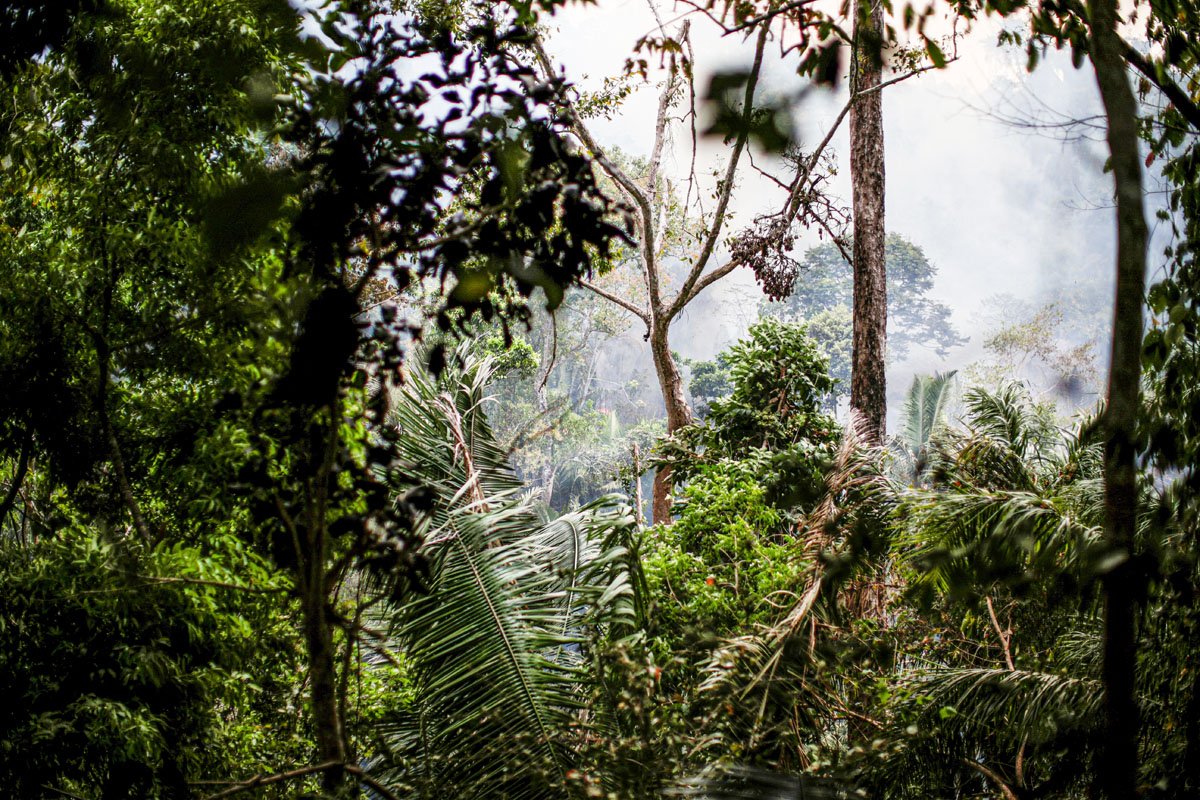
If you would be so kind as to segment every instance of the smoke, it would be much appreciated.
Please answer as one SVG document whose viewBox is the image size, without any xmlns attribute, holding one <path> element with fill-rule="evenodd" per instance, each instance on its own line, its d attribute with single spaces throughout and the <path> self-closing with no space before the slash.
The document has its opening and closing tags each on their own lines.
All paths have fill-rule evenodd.
<svg viewBox="0 0 1200 800">
<path fill-rule="evenodd" d="M 887 163 L 886 227 L 920 245 L 939 270 L 932 296 L 952 307 L 954 324 L 971 340 L 942 358 L 919 350 L 889 369 L 889 408 L 897 409 L 914 373 L 961 368 L 981 358 L 985 337 L 995 328 L 995 296 L 1009 296 L 1028 309 L 1066 300 L 1104 321 L 1110 304 L 1115 241 L 1110 176 L 1105 174 L 1102 111 L 1091 68 L 1073 69 L 1068 54 L 1050 51 L 1030 74 L 1023 49 L 996 46 L 1000 23 L 982 22 L 957 44 L 958 61 L 888 88 L 883 96 Z M 548 48 L 574 81 L 586 89 L 598 88 L 603 77 L 619 73 L 638 38 L 657 31 L 656 19 L 644 2 L 616 0 L 589 7 L 569 7 L 553 20 Z M 748 270 L 738 270 L 698 299 L 672 329 L 673 347 L 688 358 L 708 358 L 741 336 L 754 317 L 760 295 Z M 652 145 L 658 86 L 652 84 L 633 94 L 612 120 L 596 120 L 592 129 L 601 142 L 644 157 Z M 750 42 L 725 37 L 697 17 L 693 27 L 697 86 L 701 92 L 712 72 L 748 64 Z M 844 104 L 848 93 L 844 84 L 837 91 L 807 91 L 795 109 L 794 120 L 802 141 L 810 147 L 820 140 Z M 731 208 L 730 234 L 759 214 L 778 209 L 782 196 L 777 186 L 744 169 Z M 704 197 L 710 193 L 728 150 L 720 141 L 704 140 L 696 160 Z M 831 190 L 849 203 L 848 135 L 843 126 L 830 144 L 839 166 Z M 679 182 L 688 180 L 691 140 L 678 122 L 667 168 Z M 766 90 L 795 91 L 800 85 L 792 62 L 776 64 L 767 74 Z M 820 242 L 814 233 L 797 243 L 799 252 Z M 755 164 L 769 168 L 774 159 L 755 153 Z M 668 20 L 681 11 L 662 9 Z"/>
</svg>

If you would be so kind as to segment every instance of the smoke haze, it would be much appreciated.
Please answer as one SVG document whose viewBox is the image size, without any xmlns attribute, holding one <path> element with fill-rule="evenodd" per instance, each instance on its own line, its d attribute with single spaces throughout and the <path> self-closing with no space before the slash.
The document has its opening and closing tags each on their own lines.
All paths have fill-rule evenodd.
<svg viewBox="0 0 1200 800">
<path fill-rule="evenodd" d="M 892 419 L 913 373 L 960 368 L 982 357 L 982 341 L 996 323 L 992 299 L 1003 294 L 1030 308 L 1066 298 L 1104 318 L 1110 299 L 1115 245 L 1110 176 L 1103 173 L 1105 150 L 1099 97 L 1090 68 L 1073 69 L 1068 54 L 1050 51 L 1032 73 L 1026 72 L 1026 54 L 1017 48 L 996 46 L 999 24 L 983 22 L 958 42 L 958 61 L 885 89 L 884 101 L 887 167 L 887 228 L 920 245 L 940 271 L 932 295 L 954 309 L 953 321 L 971 341 L 943 358 L 918 350 L 889 370 L 889 405 Z M 605 77 L 619 74 L 638 39 L 659 29 L 645 0 L 602 0 L 598 6 L 569 7 L 552 21 L 548 49 L 572 80 L 585 89 L 598 89 Z M 672 329 L 672 346 L 687 358 L 709 358 L 742 335 L 754 318 L 760 294 L 748 270 L 739 270 L 698 298 Z M 651 73 L 651 83 L 633 94 L 611 120 L 595 119 L 592 129 L 601 143 L 640 156 L 648 155 L 653 136 L 659 74 Z M 750 44 L 726 37 L 697 15 L 693 24 L 697 90 L 701 95 L 712 72 L 748 64 Z M 847 99 L 845 82 L 835 91 L 808 91 L 793 112 L 803 144 L 810 148 L 820 141 Z M 744 169 L 732 206 L 731 234 L 757 214 L 778 209 L 782 193 L 768 181 Z M 839 171 L 831 183 L 834 192 L 849 205 L 848 135 L 844 124 L 831 143 Z M 678 122 L 666 168 L 678 182 L 687 180 L 691 140 Z M 713 173 L 725 160 L 725 148 L 718 140 L 702 140 L 696 170 L 711 194 Z M 765 91 L 795 91 L 801 87 L 792 63 L 777 64 L 767 75 Z M 797 242 L 798 253 L 820 242 L 814 231 Z M 668 25 L 680 12 L 667 7 L 659 12 Z M 755 161 L 762 167 L 773 160 L 756 152 Z"/>
</svg>

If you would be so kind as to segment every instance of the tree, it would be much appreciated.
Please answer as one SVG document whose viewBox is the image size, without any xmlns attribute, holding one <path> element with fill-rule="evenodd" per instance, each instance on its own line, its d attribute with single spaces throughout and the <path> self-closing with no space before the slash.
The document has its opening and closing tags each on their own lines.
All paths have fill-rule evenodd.
<svg viewBox="0 0 1200 800">
<path fill-rule="evenodd" d="M 884 199 L 885 176 L 881 81 L 884 39 L 883 4 L 874 0 L 866 0 L 855 7 L 851 77 L 852 102 L 849 115 L 850 163 L 855 234 L 853 241 L 853 365 L 851 379 L 851 406 L 864 415 L 869 437 L 879 443 L 885 434 L 886 390 L 887 294 L 885 255 Z"/>
<path fill-rule="evenodd" d="M 922 621 L 902 644 L 914 669 L 896 674 L 889 728 L 879 735 L 900 745 L 868 770 L 889 797 L 927 796 L 952 783 L 972 782 L 1007 797 L 1074 797 L 1105 777 L 1094 762 L 1108 751 L 1103 658 L 1107 575 L 1112 567 L 1105 526 L 1105 430 L 1100 415 L 1083 416 L 1069 430 L 1058 427 L 1051 410 L 1032 401 L 1027 387 L 1008 384 L 995 391 L 967 390 L 962 429 L 945 427 L 933 447 L 929 480 L 923 489 L 897 491 L 895 546 L 908 584 L 907 599 Z M 1138 669 L 1134 689 L 1144 725 L 1155 733 L 1138 737 L 1139 786 L 1153 782 L 1164 797 L 1186 797 L 1195 791 L 1183 754 L 1194 750 L 1196 728 L 1179 722 L 1195 709 L 1196 697 L 1192 676 L 1178 676 L 1178 665 L 1189 660 L 1195 608 L 1178 602 L 1172 590 L 1152 582 L 1145 598 L 1146 617 L 1137 628 Z M 1156 521 L 1172 513 L 1173 499 L 1151 487 L 1155 477 L 1139 474 L 1138 549 L 1161 546 Z"/>
<path fill-rule="evenodd" d="M 578 105 L 573 111 L 573 130 L 633 210 L 637 247 L 631 262 L 645 282 L 645 301 L 634 300 L 587 281 L 583 285 L 638 317 L 644 323 L 664 399 L 668 434 L 688 424 L 693 417 L 682 390 L 682 378 L 670 348 L 669 331 L 672 321 L 702 291 L 740 266 L 750 267 L 769 298 L 780 298 L 791 292 L 798 266 L 791 255 L 796 239 L 795 226 L 816 227 L 836 239 L 842 239 L 849 214 L 824 190 L 829 174 L 826 150 L 838 127 L 860 100 L 869 100 L 884 87 L 946 63 L 939 50 L 932 66 L 918 66 L 919 59 L 905 59 L 903 72 L 880 84 L 855 91 L 822 140 L 808 153 L 791 137 L 788 98 L 755 100 L 767 41 L 784 31 L 797 34 L 799 42 L 784 49 L 784 55 L 796 49 L 802 53 L 798 72 L 818 85 L 835 85 L 839 78 L 841 43 L 851 39 L 833 18 L 799 4 L 771 0 L 761 7 L 753 3 L 718 3 L 700 13 L 729 36 L 751 32 L 755 52 L 749 68 L 715 75 L 707 92 L 715 117 L 706 134 L 721 137 L 731 150 L 715 188 L 715 207 L 701 216 L 699 233 L 694 233 L 680 285 L 673 297 L 666 297 L 663 247 L 670 243 L 671 231 L 661 223 L 674 214 L 672 190 L 662 166 L 669 133 L 669 112 L 686 92 L 691 107 L 695 107 L 690 21 L 685 19 L 677 30 L 644 39 L 640 46 L 661 54 L 667 73 L 659 101 L 654 140 L 643 181 L 625 171 L 609 156 L 590 133 Z M 722 265 L 716 260 L 743 156 L 754 141 L 765 150 L 782 154 L 788 172 L 782 178 L 755 166 L 786 193 L 779 211 L 758 216 L 728 239 L 728 257 Z M 655 477 L 654 519 L 661 523 L 669 518 L 671 480 L 669 470 L 661 470 Z M 557 74 L 540 42 L 534 52 L 545 75 Z M 688 114 L 693 148 L 697 140 L 696 114 Z M 631 60 L 630 65 L 646 74 L 646 59 Z M 682 208 L 685 223 L 691 211 L 689 191 Z M 694 174 L 688 178 L 689 187 L 696 183 Z M 599 105 L 618 100 L 613 96 Z"/>
<path fill-rule="evenodd" d="M 498 355 L 506 367 L 493 383 L 488 408 L 500 441 L 504 442 L 518 476 L 541 493 L 546 505 L 561 512 L 581 501 L 586 503 L 614 490 L 620 473 L 630 468 L 635 446 L 648 452 L 662 427 L 661 420 L 644 420 L 658 393 L 654 385 L 645 386 L 637 379 L 645 374 L 644 366 L 627 356 L 638 347 L 628 340 L 632 321 L 628 313 L 591 292 L 572 292 L 554 313 L 535 308 L 531 327 L 506 347 L 499 329 L 488 329 L 476 335 L 482 351 Z M 528 352 L 529 362 L 525 368 L 513 369 L 514 358 Z"/>
<path fill-rule="evenodd" d="M 1099 590 L 1095 579 L 1102 554 L 1102 507 L 1097 486 L 1102 470 L 1102 437 L 1094 418 L 1082 418 L 1071 431 L 1060 430 L 1046 410 L 1033 403 L 1026 386 L 1009 383 L 994 391 L 970 389 L 964 395 L 963 428 L 944 428 L 931 448 L 926 481 L 921 489 L 899 489 L 896 498 L 894 547 L 907 584 L 907 598 L 924 620 L 902 646 L 915 667 L 898 675 L 890 732 L 903 746 L 871 768 L 874 783 L 896 797 L 925 796 L 953 783 L 974 785 L 1007 798 L 1027 796 L 1071 797 L 1086 789 L 1089 763 L 1103 742 L 1098 654 Z"/>
<path fill-rule="evenodd" d="M 997 327 L 985 333 L 983 345 L 989 357 L 970 368 L 975 381 L 997 385 L 1014 377 L 1029 381 L 1035 386 L 1077 404 L 1089 395 L 1099 395 L 1097 350 L 1108 337 L 1108 318 L 1099 318 L 1099 310 L 1093 313 L 1067 302 L 1059 301 L 1038 305 L 1022 303 L 1011 298 L 1000 297 L 991 299 L 996 308 Z"/>
<path fill-rule="evenodd" d="M 1037 64 L 1037 48 L 1048 42 L 1071 46 L 1077 65 L 1087 56 L 1095 73 L 1105 114 L 1110 162 L 1114 177 L 1117 242 L 1116 283 L 1105 422 L 1106 538 L 1118 562 L 1105 578 L 1104 686 L 1108 745 L 1096 766 L 1095 788 L 1111 798 L 1135 797 L 1138 779 L 1138 712 L 1134 688 L 1136 676 L 1136 627 L 1138 590 L 1134 552 L 1138 501 L 1137 486 L 1138 418 L 1146 264 L 1147 230 L 1144 213 L 1137 105 L 1126 72 L 1131 64 L 1153 79 L 1166 92 L 1178 91 L 1164 69 L 1154 69 L 1118 33 L 1120 17 L 1115 1 L 1099 0 L 1082 4 L 1073 0 L 1061 7 L 1038 5 L 1032 17 L 1032 35 L 1029 45 L 1030 67 Z M 1009 13 L 1012 9 L 988 2 L 978 3 L 958 4 L 971 17 L 979 9 Z M 1189 98 L 1183 97 L 1185 112 L 1196 110 Z M 1151 29 L 1157 26 L 1152 13 Z"/>
<path fill-rule="evenodd" d="M 760 312 L 789 321 L 807 323 L 810 334 L 826 345 L 832 375 L 849 388 L 852 340 L 849 330 L 843 337 L 839 329 L 852 320 L 853 276 L 850 264 L 836 243 L 827 243 L 808 250 L 800 264 L 800 275 L 791 294 L 778 301 L 762 303 Z M 913 346 L 927 347 L 942 357 L 952 348 L 966 343 L 950 320 L 950 308 L 928 297 L 937 271 L 920 247 L 895 233 L 887 235 L 885 250 L 888 313 L 887 355 L 890 361 L 904 358 Z"/>
<path fill-rule="evenodd" d="M 925 478 L 930 468 L 934 438 L 945 425 L 956 371 L 915 376 L 905 401 L 901 419 L 900 433 L 892 441 L 892 451 L 896 454 L 899 477 L 908 485 L 919 486 Z"/>
<path fill-rule="evenodd" d="M 723 458 L 739 458 L 756 449 L 781 451 L 797 445 L 832 446 L 837 428 L 822 408 L 822 401 L 833 384 L 827 373 L 827 362 L 803 327 L 766 318 L 751 326 L 747 336 L 719 354 L 715 363 L 725 366 L 728 392 L 711 400 L 705 420 L 681 432 L 678 439 L 691 445 L 693 459 L 698 463 L 710 463 Z"/>
<path fill-rule="evenodd" d="M 13 64 L 3 77 L 3 214 L 0 371 L 7 387 L 0 429 L 0 453 L 12 464 L 0 513 L 7 619 L 23 641 L 5 667 L 11 714 L 5 721 L 6 738 L 37 743 L 38 752 L 6 756 L 19 794 L 60 791 L 109 796 L 191 796 L 188 780 L 274 767 L 270 760 L 307 757 L 307 731 L 292 731 L 285 710 L 296 688 L 277 669 L 303 665 L 294 630 L 279 621 L 288 592 L 252 540 L 229 468 L 242 448 L 216 408 L 225 392 L 248 389 L 255 377 L 281 368 L 276 352 L 260 351 L 248 366 L 245 352 L 283 320 L 271 301 L 278 263 L 257 254 L 236 258 L 209 246 L 205 228 L 207 194 L 219 181 L 253 171 L 265 155 L 252 134 L 263 111 L 247 102 L 243 81 L 285 82 L 300 62 L 295 13 L 283 5 L 231 2 L 128 3 L 96 11 L 90 3 L 68 10 L 69 26 L 34 58 Z M 255 724 L 278 725 L 278 740 L 255 741 Z M 233 675 L 254 671 L 260 675 L 261 698 Z"/>
<path fill-rule="evenodd" d="M 53 536 L 67 522 L 110 535 L 130 565 L 139 551 L 193 544 L 203 552 L 231 536 L 271 563 L 279 590 L 291 598 L 302 649 L 311 749 L 305 766 L 284 770 L 265 783 L 317 776 L 329 794 L 365 781 L 346 719 L 362 608 L 379 598 L 343 595 L 364 571 L 398 585 L 423 574 L 416 527 L 428 508 L 428 491 L 395 498 L 379 475 L 398 468 L 393 445 L 382 425 L 388 389 L 399 379 L 404 347 L 420 329 L 400 320 L 395 295 L 426 277 L 446 288 L 433 315 L 445 330 L 479 315 L 510 322 L 528 317 L 527 299 L 539 288 L 550 305 L 622 236 L 586 158 L 570 150 L 555 112 L 563 87 L 557 82 L 527 84 L 533 73 L 508 56 L 529 35 L 514 13 L 495 15 L 491 4 L 464 5 L 461 30 L 368 4 L 333 7 L 315 20 L 335 49 L 299 39 L 297 11 L 284 2 L 152 0 L 78 14 L 59 48 L 22 65 L 6 80 L 4 228 L 4 311 L 0 372 L 21 390 L 7 395 L 0 444 L 12 470 L 0 517 L 24 538 Z M 479 192 L 469 212 L 454 213 L 443 202 L 448 188 Z M 342 10 L 356 11 L 357 27 L 340 25 Z M 428 355 L 435 368 L 446 359 L 443 347 Z M 258 591 L 233 580 L 228 591 Z"/>
<path fill-rule="evenodd" d="M 1137 431 L 1140 401 L 1141 348 L 1148 234 L 1145 220 L 1136 103 L 1125 72 L 1124 49 L 1117 30 L 1119 17 L 1115 0 L 1089 0 L 1088 9 L 1091 57 L 1107 119 L 1107 138 L 1115 185 L 1117 236 L 1116 293 L 1105 424 L 1105 531 L 1109 546 L 1124 559 L 1105 577 L 1104 677 L 1107 744 L 1097 774 L 1109 798 L 1131 798 L 1137 796 L 1139 714 L 1135 690 L 1136 670 L 1136 613 L 1139 590 L 1134 558 L 1138 505 L 1137 470 Z"/>
<path fill-rule="evenodd" d="M 735 269 L 737 262 L 732 260 L 709 271 L 720 240 L 739 167 L 753 130 L 755 90 L 762 67 L 768 31 L 765 27 L 756 37 L 754 62 L 743 83 L 741 100 L 732 114 L 738 123 L 727 139 L 732 148 L 718 188 L 716 207 L 690 245 L 696 247 L 678 290 L 668 295 L 663 251 L 672 233 L 660 224 L 667 206 L 676 201 L 670 184 L 661 169 L 667 146 L 669 111 L 691 87 L 688 37 L 689 23 L 685 21 L 672 40 L 677 43 L 669 55 L 666 82 L 660 97 L 653 146 L 644 176 L 634 177 L 619 166 L 594 139 L 577 109 L 573 115 L 573 130 L 633 209 L 637 239 L 636 254 L 630 254 L 644 277 L 646 300 L 640 305 L 615 295 L 590 282 L 583 285 L 633 314 L 646 325 L 647 336 L 666 410 L 666 428 L 668 435 L 692 422 L 693 416 L 685 397 L 682 376 L 670 345 L 669 334 L 671 324 L 700 292 Z M 653 520 L 660 522 L 670 519 L 671 485 L 670 468 L 661 468 L 654 477 Z M 546 76 L 558 74 L 545 51 L 539 44 L 536 55 Z"/>
<path fill-rule="evenodd" d="M 110 798 L 195 796 L 189 782 L 204 776 L 272 771 L 278 763 L 306 758 L 308 739 L 293 707 L 296 671 L 303 668 L 302 649 L 287 616 L 286 588 L 275 584 L 270 565 L 232 537 L 212 538 L 200 546 L 177 544 L 141 550 L 97 529 L 66 526 L 25 542 L 5 530 L 0 549 L 0 685 L 6 699 L 0 715 L 0 733 L 7 743 L 0 774 L 14 796 L 35 797 L 52 791 Z"/>
</svg>

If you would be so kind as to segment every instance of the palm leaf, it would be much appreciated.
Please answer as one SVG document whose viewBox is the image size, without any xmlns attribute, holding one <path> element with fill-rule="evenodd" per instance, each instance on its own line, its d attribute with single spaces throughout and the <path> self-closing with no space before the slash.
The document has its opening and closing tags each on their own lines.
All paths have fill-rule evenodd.
<svg viewBox="0 0 1200 800">
<path fill-rule="evenodd" d="M 615 544 L 634 526 L 629 508 L 607 497 L 548 523 L 512 475 L 481 410 L 488 365 L 469 362 L 456 378 L 449 370 L 436 380 L 416 374 L 398 397 L 392 414 L 396 435 L 418 479 L 436 488 L 437 497 L 426 526 L 424 553 L 430 565 L 429 593 L 408 595 L 389 615 L 393 648 L 402 655 L 418 698 L 413 706 L 387 720 L 382 728 L 383 756 L 372 766 L 376 776 L 420 795 L 522 798 L 561 797 L 563 778 L 573 763 L 572 734 L 583 695 L 579 651 L 586 641 L 586 627 L 631 617 L 627 550 Z"/>
<path fill-rule="evenodd" d="M 956 371 L 915 376 L 905 401 L 902 413 L 901 431 L 895 448 L 903 466 L 903 476 L 910 485 L 917 485 L 927 471 L 931 442 L 935 434 L 945 423 L 945 417 L 952 393 L 953 381 Z"/>
<path fill-rule="evenodd" d="M 955 709 L 956 728 L 970 727 L 985 735 L 1002 735 L 1016 741 L 1027 738 L 1040 742 L 1050 738 L 1054 733 L 1066 727 L 1094 729 L 1100 724 L 1103 692 L 1101 680 L 1089 675 L 1074 675 L 1035 671 L 998 669 L 948 669 L 929 673 L 919 680 L 914 688 L 928 698 L 936 709 L 947 707 Z"/>
<path fill-rule="evenodd" d="M 1057 574 L 1073 566 L 1082 569 L 1102 538 L 1102 531 L 1089 514 L 1080 514 L 1069 500 L 1021 491 L 988 491 L 967 487 L 955 492 L 914 491 L 905 494 L 896 508 L 899 525 L 892 542 L 901 560 L 917 568 L 911 584 L 917 588 L 931 588 L 941 595 L 956 589 L 984 587 L 996 583 L 1025 581 L 1037 573 Z"/>
</svg>

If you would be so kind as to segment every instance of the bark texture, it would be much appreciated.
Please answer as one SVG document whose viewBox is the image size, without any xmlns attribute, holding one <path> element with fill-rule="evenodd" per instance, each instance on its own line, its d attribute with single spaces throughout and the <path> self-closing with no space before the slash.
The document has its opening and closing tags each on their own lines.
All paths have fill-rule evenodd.
<svg viewBox="0 0 1200 800">
<path fill-rule="evenodd" d="M 336 657 L 331 628 L 326 612 L 326 601 L 322 580 L 306 587 L 303 603 L 305 635 L 308 654 L 312 709 L 319 762 L 345 763 L 346 756 L 336 682 Z M 341 785 L 344 772 L 339 766 L 323 771 L 322 785 L 325 792 L 332 792 Z"/>
<path fill-rule="evenodd" d="M 650 339 L 652 355 L 666 409 L 666 425 L 668 434 L 692 423 L 693 417 L 684 393 L 682 377 L 670 348 L 668 335 L 670 319 L 663 324 L 652 328 Z M 669 467 L 660 467 L 655 474 L 653 489 L 652 518 L 655 524 L 669 522 L 671 517 L 672 486 L 671 471 Z"/>
<path fill-rule="evenodd" d="M 883 30 L 883 10 L 878 0 L 871 0 L 872 4 L 865 18 L 857 16 L 854 37 L 856 45 L 851 84 L 853 100 L 849 110 L 850 164 L 854 229 L 853 254 L 853 332 L 851 404 L 863 417 L 867 437 L 873 443 L 881 443 L 884 433 L 886 409 L 886 327 L 887 315 L 884 200 L 885 194 L 884 143 L 882 108 L 880 44 Z"/>
<path fill-rule="evenodd" d="M 1125 72 L 1122 41 L 1117 32 L 1117 0 L 1088 0 L 1091 56 L 1107 120 L 1107 136 L 1115 184 L 1117 235 L 1116 291 L 1105 426 L 1105 533 L 1109 547 L 1127 558 L 1105 576 L 1103 669 L 1106 721 L 1105 747 L 1100 751 L 1096 774 L 1100 796 L 1129 800 L 1137 795 L 1138 763 L 1138 710 L 1135 696 L 1137 587 L 1134 564 L 1132 560 L 1137 511 L 1136 422 L 1138 417 L 1147 229 L 1144 215 L 1136 103 Z"/>
</svg>

